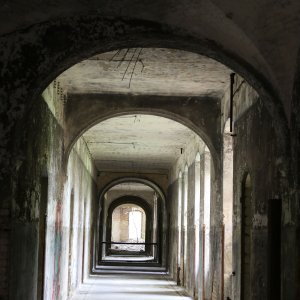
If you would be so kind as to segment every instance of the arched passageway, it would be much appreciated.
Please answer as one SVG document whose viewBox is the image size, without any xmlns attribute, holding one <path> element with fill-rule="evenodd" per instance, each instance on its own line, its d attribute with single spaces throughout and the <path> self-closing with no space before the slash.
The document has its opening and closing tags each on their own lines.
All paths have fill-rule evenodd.
<svg viewBox="0 0 300 300">
<path fill-rule="evenodd" d="M 148 260 L 161 261 L 161 258 L 158 258 L 157 247 L 158 247 L 157 234 L 158 227 L 157 220 L 157 195 L 155 191 L 144 186 L 144 191 L 141 183 L 137 186 L 141 189 L 136 194 L 152 194 L 146 200 L 136 195 L 130 195 L 122 196 L 114 200 L 110 203 L 113 191 L 118 191 L 118 185 L 107 191 L 104 196 L 101 207 L 103 211 L 102 216 L 107 216 L 106 221 L 103 217 L 99 231 L 100 233 L 106 231 L 101 242 L 105 245 L 105 253 L 102 253 L 101 260 L 112 260 L 111 254 L 117 254 L 119 257 L 123 255 L 127 257 L 126 262 L 130 260 L 129 256 L 134 256 L 133 260 L 137 260 L 142 261 L 143 258 Z M 137 184 L 127 183 L 127 187 L 132 192 Z M 125 194 L 131 193 L 125 190 L 124 191 Z M 107 213 L 104 212 L 107 206 Z"/>
<path fill-rule="evenodd" d="M 198 299 L 252 299 L 265 293 L 260 287 L 268 284 L 270 277 L 263 267 L 268 255 L 268 229 L 267 203 L 270 194 L 280 194 L 282 186 L 275 162 L 282 150 L 283 141 L 277 144 L 278 128 L 274 122 L 269 128 L 259 128 L 262 121 L 272 119 L 265 101 L 242 77 L 218 62 L 195 53 L 167 48 L 141 48 L 122 48 L 90 57 L 62 73 L 46 88 L 34 113 L 44 115 L 46 119 L 30 120 L 29 129 L 34 133 L 37 121 L 41 130 L 36 132 L 37 158 L 45 166 L 48 190 L 45 200 L 49 214 L 44 228 L 39 218 L 38 295 L 45 298 L 80 299 L 80 293 L 96 284 L 99 297 L 105 293 L 103 274 L 109 273 L 113 281 L 125 273 L 140 272 L 143 279 L 153 272 L 153 280 L 158 284 L 167 278 L 177 285 L 182 297 Z M 239 186 L 246 170 L 251 171 L 251 193 L 247 179 Z M 262 166 L 269 172 L 268 182 L 262 186 Z M 27 182 L 19 191 L 27 192 L 31 184 Z M 259 280 L 253 280 L 253 272 L 260 272 Z M 266 138 L 271 138 L 273 147 L 266 146 Z M 268 165 L 261 157 L 272 157 Z M 34 161 L 29 161 L 29 167 L 36 168 Z M 127 294 L 122 288 L 115 293 Z M 250 146 L 257 140 L 257 149 Z M 156 292 L 162 297 L 163 289 Z M 145 289 L 143 295 L 152 294 Z M 275 192 L 274 182 L 279 183 Z"/>
</svg>

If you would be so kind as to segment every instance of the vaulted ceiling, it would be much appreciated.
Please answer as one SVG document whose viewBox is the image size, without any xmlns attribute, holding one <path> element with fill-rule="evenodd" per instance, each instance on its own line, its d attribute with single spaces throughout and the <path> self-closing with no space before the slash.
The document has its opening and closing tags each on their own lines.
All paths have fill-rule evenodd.
<svg viewBox="0 0 300 300">
<path fill-rule="evenodd" d="M 214 60 L 194 53 L 174 49 L 156 48 L 127 48 L 101 54 L 94 56 L 75 65 L 60 75 L 57 79 L 64 90 L 68 95 L 68 101 L 75 101 L 79 96 L 89 103 L 89 95 L 109 94 L 122 95 L 126 94 L 141 95 L 160 95 L 167 96 L 170 100 L 174 95 L 174 105 L 176 105 L 175 96 L 204 96 L 207 100 L 221 98 L 228 86 L 231 70 Z M 96 165 L 99 170 L 132 170 L 140 172 L 146 170 L 167 173 L 174 164 L 189 141 L 195 137 L 195 133 L 181 124 L 171 120 L 153 115 L 134 114 L 111 118 L 92 127 L 83 135 Z"/>
<path fill-rule="evenodd" d="M 94 56 L 75 65 L 60 75 L 58 80 L 68 94 L 107 93 L 137 94 L 191 96 L 206 96 L 221 97 L 225 89 L 229 83 L 229 75 L 231 70 L 214 60 L 194 53 L 179 50 L 160 48 L 132 48 L 128 49 L 122 49 Z"/>
<path fill-rule="evenodd" d="M 188 128 L 175 121 L 161 117 L 150 115 L 134 114 L 136 115 L 128 115 L 112 118 L 98 124 L 87 131 L 83 136 L 85 140 L 96 165 L 99 170 L 129 170 L 142 171 L 149 170 L 166 173 L 176 161 L 187 144 L 196 134 Z"/>
</svg>

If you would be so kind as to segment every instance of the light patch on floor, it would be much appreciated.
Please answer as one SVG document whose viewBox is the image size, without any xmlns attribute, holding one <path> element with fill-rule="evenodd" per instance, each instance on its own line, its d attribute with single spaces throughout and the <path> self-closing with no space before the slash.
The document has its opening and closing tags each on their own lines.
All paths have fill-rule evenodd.
<svg viewBox="0 0 300 300">
<path fill-rule="evenodd" d="M 138 275 L 120 274 L 114 275 L 104 275 L 92 277 L 80 287 L 76 293 L 71 299 L 74 300 L 92 300 L 96 299 L 115 300 L 170 300 L 174 299 L 179 300 L 192 300 L 192 298 L 186 295 L 183 288 L 177 286 L 175 282 L 168 279 L 166 275 L 156 274 L 158 275 L 150 275 L 142 274 Z"/>
</svg>

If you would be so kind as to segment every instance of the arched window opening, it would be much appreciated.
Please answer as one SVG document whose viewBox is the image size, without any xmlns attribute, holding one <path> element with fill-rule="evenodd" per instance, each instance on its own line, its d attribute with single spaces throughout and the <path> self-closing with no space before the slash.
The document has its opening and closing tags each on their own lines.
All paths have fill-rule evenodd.
<svg viewBox="0 0 300 300">
<path fill-rule="evenodd" d="M 201 190 L 200 183 L 200 155 L 198 152 L 195 159 L 195 191 L 194 216 L 195 238 L 195 248 L 194 252 L 195 258 L 195 268 L 194 272 L 195 278 L 194 276 L 195 284 L 195 297 L 197 297 L 197 293 L 199 286 L 198 287 L 199 279 L 199 274 L 200 268 L 199 270 L 200 256 L 200 230 L 201 226 L 200 209 L 201 205 L 199 204 L 201 203 L 200 196 L 200 188 Z"/>
<path fill-rule="evenodd" d="M 146 220 L 146 216 L 145 212 L 142 208 L 137 205 L 133 204 L 124 204 L 115 208 L 112 214 L 111 239 L 112 244 L 111 247 L 111 253 L 130 252 L 138 252 L 145 251 L 145 245 L 123 244 L 124 243 L 145 243 Z"/>
<path fill-rule="evenodd" d="M 177 216 L 177 240 L 178 238 L 177 247 L 177 283 L 179 286 L 181 282 L 180 277 L 181 274 L 180 273 L 182 266 L 181 252 L 182 242 L 182 227 L 181 229 L 182 223 L 182 173 L 180 170 L 178 178 L 178 197 Z"/>
<path fill-rule="evenodd" d="M 252 243 L 251 245 L 252 237 L 252 219 L 253 215 L 252 194 L 252 183 L 251 178 L 249 174 L 247 174 L 242 184 L 241 210 L 241 299 L 246 300 L 251 299 L 251 261 Z"/>
<path fill-rule="evenodd" d="M 183 216 L 182 214 L 183 220 L 182 222 L 183 226 L 183 280 L 182 284 L 184 285 L 186 284 L 185 279 L 186 275 L 186 271 L 185 269 L 187 265 L 187 255 L 188 257 L 187 248 L 187 240 L 188 230 L 187 226 L 188 210 L 188 166 L 186 165 L 184 170 L 183 179 Z"/>
<path fill-rule="evenodd" d="M 72 188 L 70 198 L 69 222 L 69 250 L 68 257 L 69 261 L 68 266 L 68 293 L 70 293 L 72 288 L 72 259 L 73 259 L 72 255 L 73 251 L 73 247 L 74 241 L 73 242 L 74 236 L 73 238 L 74 232 L 74 208 L 74 191 Z"/>
<path fill-rule="evenodd" d="M 205 234 L 203 244 L 204 242 L 204 273 L 205 281 L 207 281 L 209 273 L 210 263 L 210 225 L 211 215 L 210 217 L 211 211 L 210 213 L 211 207 L 211 158 L 209 150 L 206 148 L 204 155 L 204 218 Z"/>
</svg>

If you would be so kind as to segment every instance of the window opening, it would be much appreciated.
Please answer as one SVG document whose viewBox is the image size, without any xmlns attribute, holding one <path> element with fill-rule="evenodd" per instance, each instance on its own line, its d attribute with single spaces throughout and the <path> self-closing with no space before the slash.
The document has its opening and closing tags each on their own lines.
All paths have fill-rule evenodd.
<svg viewBox="0 0 300 300">
<path fill-rule="evenodd" d="M 145 245 L 124 244 L 127 243 L 145 243 L 146 217 L 144 210 L 140 207 L 136 205 L 132 204 L 122 204 L 114 209 L 112 216 L 111 239 L 112 244 L 110 249 L 111 253 L 130 252 L 140 252 L 145 251 Z"/>
<path fill-rule="evenodd" d="M 180 170 L 179 174 L 178 183 L 178 212 L 177 216 L 178 218 L 177 222 L 178 222 L 177 226 L 178 234 L 178 239 L 177 258 L 177 283 L 179 286 L 181 282 L 180 277 L 181 274 L 180 274 L 182 266 L 181 267 L 182 262 L 181 259 L 182 235 L 181 225 L 182 227 L 182 173 Z"/>
</svg>

